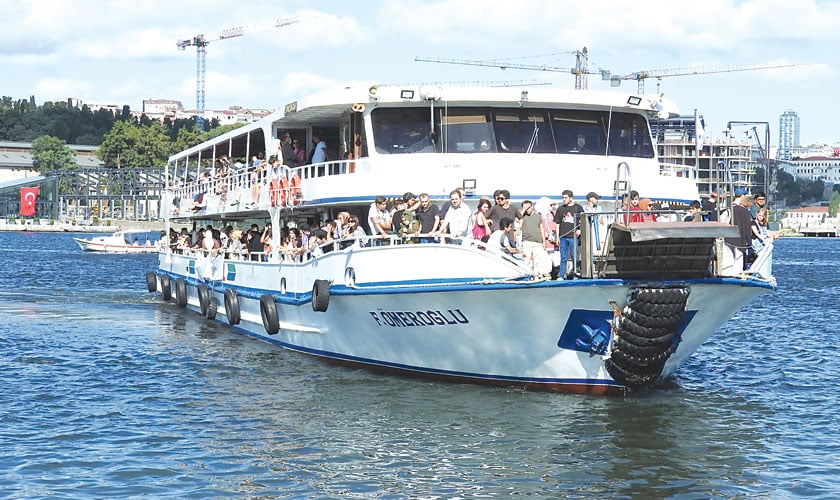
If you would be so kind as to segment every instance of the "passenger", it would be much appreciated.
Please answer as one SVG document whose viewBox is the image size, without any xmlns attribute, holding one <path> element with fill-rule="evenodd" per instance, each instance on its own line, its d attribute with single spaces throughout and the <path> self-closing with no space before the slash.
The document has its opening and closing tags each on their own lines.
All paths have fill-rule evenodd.
<svg viewBox="0 0 840 500">
<path fill-rule="evenodd" d="M 321 134 L 316 132 L 312 134 L 312 142 L 314 146 L 312 152 L 310 163 L 312 164 L 326 162 L 328 159 L 327 150 L 327 146 L 326 142 L 321 139 Z"/>
<path fill-rule="evenodd" d="M 605 235 L 604 218 L 599 214 L 603 213 L 603 208 L 599 203 L 600 196 L 594 192 L 589 192 L 587 195 L 587 205 L 583 207 L 585 213 L 590 214 L 596 214 L 588 216 L 588 220 L 595 245 L 596 250 L 601 250 L 601 234 Z"/>
<path fill-rule="evenodd" d="M 340 239 L 348 237 L 347 231 L 347 227 L 350 217 L 350 213 L 346 211 L 341 211 L 336 214 L 335 224 L 336 223 L 335 239 Z"/>
<path fill-rule="evenodd" d="M 515 246 L 515 238 L 513 226 L 513 220 L 509 217 L 503 217 L 499 222 L 499 228 L 493 231 L 487 242 L 487 248 L 492 251 L 501 252 L 514 257 L 521 258 L 521 252 Z"/>
<path fill-rule="evenodd" d="M 294 149 L 292 138 L 289 132 L 285 132 L 282 137 L 281 148 L 280 152 L 282 160 L 282 164 L 288 167 L 293 168 L 300 166 L 297 156 Z"/>
<path fill-rule="evenodd" d="M 438 228 L 440 224 L 439 207 L 430 201 L 430 196 L 426 193 L 421 193 L 419 197 L 420 201 L 420 206 L 415 213 L 415 218 L 419 220 L 420 224 L 420 232 L 424 234 L 433 234 Z M 434 241 L 433 238 L 427 236 L 420 239 L 421 243 L 428 243 Z"/>
<path fill-rule="evenodd" d="M 573 193 L 570 189 L 562 191 L 562 204 L 556 209 L 554 221 L 558 228 L 558 235 L 560 255 L 558 276 L 562 278 L 569 279 L 573 277 L 576 268 L 578 239 L 580 235 L 579 222 L 579 215 L 583 212 L 583 208 L 574 202 Z"/>
<path fill-rule="evenodd" d="M 708 199 L 702 204 L 702 208 L 703 216 L 705 221 L 718 221 L 718 209 L 717 202 L 718 196 L 716 192 L 712 191 L 709 195 Z"/>
<path fill-rule="evenodd" d="M 515 221 L 521 220 L 522 216 L 521 212 L 510 204 L 510 195 L 509 190 L 501 189 L 494 192 L 494 198 L 496 203 L 486 214 L 486 218 L 490 220 L 491 224 L 490 228 L 493 233 L 498 229 L 502 218 L 507 217 Z"/>
<path fill-rule="evenodd" d="M 460 243 L 468 234 L 470 228 L 471 212 L 470 208 L 463 201 L 463 194 L 457 189 L 450 192 L 449 207 L 442 219 L 438 232 L 441 233 L 450 233 L 452 243 Z"/>
<path fill-rule="evenodd" d="M 586 141 L 586 137 L 582 134 L 577 134 L 575 143 L 570 147 L 569 152 L 574 153 L 579 153 L 586 154 L 591 152 L 591 149 L 587 146 Z"/>
<path fill-rule="evenodd" d="M 751 216 L 755 219 L 757 218 L 757 212 L 761 209 L 765 208 L 766 202 L 766 194 L 762 191 L 758 191 L 753 198 L 753 204 L 750 209 Z"/>
<path fill-rule="evenodd" d="M 558 250 L 558 246 L 556 230 L 556 225 L 554 221 L 555 212 L 558 204 L 547 197 L 541 197 L 535 204 L 534 208 L 541 216 L 545 233 L 545 249 L 553 258 L 553 253 Z"/>
<path fill-rule="evenodd" d="M 491 233 L 490 226 L 485 214 L 490 210 L 491 204 L 487 198 L 482 198 L 479 201 L 477 210 L 473 213 L 473 224 L 472 235 L 474 239 L 486 242 Z"/>
<path fill-rule="evenodd" d="M 392 212 L 391 219 L 392 219 L 391 224 L 392 231 L 399 232 L 399 228 L 402 220 L 402 215 L 405 210 L 407 206 L 406 202 L 402 199 L 397 199 L 394 203 L 394 211 Z"/>
<path fill-rule="evenodd" d="M 687 222 L 699 222 L 703 220 L 701 203 L 696 200 L 691 202 L 688 208 L 688 212 L 682 221 Z"/>
<path fill-rule="evenodd" d="M 545 250 L 545 238 L 546 232 L 542 222 L 542 218 L 534 209 L 533 203 L 529 200 L 526 200 L 521 203 L 521 211 L 523 215 L 521 223 L 522 240 L 521 249 L 522 256 L 525 260 L 533 263 L 533 272 L 538 275 L 548 275 L 551 271 L 552 265 L 549 257 Z"/>
<path fill-rule="evenodd" d="M 324 251 L 322 246 L 326 241 L 327 235 L 325 230 L 319 228 L 314 230 L 313 230 L 309 241 L 309 245 L 307 249 L 313 257 L 317 257 L 323 255 Z"/>
<path fill-rule="evenodd" d="M 267 261 L 272 251 L 272 223 L 268 222 L 265 226 L 260 238 L 260 242 L 262 246 L 261 250 L 263 254 L 260 260 Z"/>
<path fill-rule="evenodd" d="M 452 204 L 450 199 L 442 204 L 439 215 L 442 221 L 445 217 L 447 211 Z M 465 191 L 463 187 L 458 187 L 454 190 L 459 192 L 462 202 L 465 197 Z"/>
<path fill-rule="evenodd" d="M 639 194 L 636 190 L 631 190 L 629 197 L 629 208 L 630 214 L 629 223 L 639 223 L 644 222 L 644 215 L 640 212 L 642 212 L 642 208 L 640 206 L 640 199 Z M 625 212 L 625 225 L 627 222 L 627 215 Z"/>
<path fill-rule="evenodd" d="M 301 145 L 300 141 L 297 139 L 293 139 L 293 146 L 294 152 L 298 166 L 306 164 L 306 151 Z"/>
<path fill-rule="evenodd" d="M 738 229 L 738 237 L 724 239 L 726 246 L 723 252 L 723 257 L 722 274 L 733 276 L 742 273 L 746 266 L 746 256 L 752 244 L 752 220 L 749 213 L 749 206 L 752 204 L 751 199 L 743 188 L 736 188 L 731 213 L 731 221 Z"/>
<path fill-rule="evenodd" d="M 410 211 L 402 211 L 400 225 L 398 231 L 398 235 L 402 238 L 407 238 L 420 232 L 420 223 Z"/>
<path fill-rule="evenodd" d="M 656 222 L 658 218 L 656 213 L 652 210 L 655 210 L 655 206 L 651 204 L 651 200 L 647 198 L 638 201 L 638 207 L 642 212 L 641 216 L 643 222 Z"/>
<path fill-rule="evenodd" d="M 755 255 L 761 252 L 768 242 L 770 242 L 778 238 L 779 234 L 776 232 L 768 230 L 769 211 L 765 206 L 757 210 L 755 219 L 752 225 L 752 232 L 753 236 L 752 241 L 752 248 Z"/>
<path fill-rule="evenodd" d="M 262 235 L 258 225 L 254 222 L 246 235 L 246 247 L 251 261 L 260 261 L 260 255 L 263 249 L 263 245 L 261 241 Z"/>
<path fill-rule="evenodd" d="M 387 236 L 392 228 L 390 215 L 387 210 L 387 199 L 383 196 L 377 196 L 375 200 L 370 206 L 368 214 L 368 224 L 371 236 Z"/>
</svg>

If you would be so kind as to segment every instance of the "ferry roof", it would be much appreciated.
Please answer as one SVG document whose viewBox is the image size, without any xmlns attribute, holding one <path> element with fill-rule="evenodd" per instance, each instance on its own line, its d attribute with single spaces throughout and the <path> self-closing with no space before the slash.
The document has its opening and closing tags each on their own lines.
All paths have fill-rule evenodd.
<svg viewBox="0 0 840 500">
<path fill-rule="evenodd" d="M 283 108 L 257 121 L 231 131 L 171 156 L 170 162 L 207 148 L 211 144 L 217 144 L 242 135 L 252 130 L 271 127 L 274 122 L 282 122 L 282 127 L 299 128 L 328 126 L 334 123 L 337 117 L 349 111 L 354 104 L 361 104 L 368 108 L 375 107 L 380 103 L 413 105 L 426 105 L 431 101 L 442 103 L 456 102 L 463 106 L 494 105 L 508 107 L 514 105 L 521 108 L 536 107 L 565 107 L 585 109 L 603 109 L 610 108 L 637 112 L 664 117 L 677 113 L 676 105 L 657 96 L 643 96 L 611 91 L 579 90 L 553 88 L 452 86 L 448 87 L 418 85 L 414 84 L 398 85 L 390 84 L 350 87 L 316 93 L 285 104 Z"/>
</svg>

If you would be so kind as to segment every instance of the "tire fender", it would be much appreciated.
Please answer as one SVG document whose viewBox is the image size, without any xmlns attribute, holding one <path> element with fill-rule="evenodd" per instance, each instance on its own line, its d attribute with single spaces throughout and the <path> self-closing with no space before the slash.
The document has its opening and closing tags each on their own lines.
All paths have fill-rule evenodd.
<svg viewBox="0 0 840 500">
<path fill-rule="evenodd" d="M 177 278 L 175 281 L 175 295 L 176 303 L 180 308 L 186 307 L 187 303 L 187 293 L 186 282 L 184 278 Z"/>
<path fill-rule="evenodd" d="M 316 279 L 313 285 L 312 296 L 312 307 L 314 312 L 324 312 L 328 309 L 330 298 L 330 292 L 329 287 L 331 283 L 327 280 Z"/>
<path fill-rule="evenodd" d="M 279 321 L 276 304 L 274 297 L 269 294 L 265 294 L 260 297 L 260 308 L 263 325 L 267 334 L 272 335 L 279 333 Z"/>
<path fill-rule="evenodd" d="M 229 288 L 225 290 L 224 295 L 225 312 L 230 325 L 235 325 L 240 323 L 241 319 L 240 305 L 239 304 L 238 296 L 235 290 Z"/>
</svg>

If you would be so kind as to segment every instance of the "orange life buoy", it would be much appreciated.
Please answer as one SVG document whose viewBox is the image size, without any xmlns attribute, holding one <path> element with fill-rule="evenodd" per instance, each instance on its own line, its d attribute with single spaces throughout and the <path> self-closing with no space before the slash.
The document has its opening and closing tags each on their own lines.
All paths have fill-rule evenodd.
<svg viewBox="0 0 840 500">
<path fill-rule="evenodd" d="M 301 180 L 298 174 L 294 174 L 291 178 L 290 185 L 290 199 L 289 201 L 295 205 L 298 205 L 300 202 L 298 196 L 301 190 Z"/>
<path fill-rule="evenodd" d="M 269 186 L 270 205 L 273 207 L 277 206 L 278 200 L 279 189 L 279 185 L 276 179 L 271 179 Z"/>
<path fill-rule="evenodd" d="M 285 176 L 281 176 L 279 182 L 279 187 L 280 199 L 282 206 L 287 206 L 288 202 L 289 188 L 289 184 L 287 179 Z"/>
</svg>

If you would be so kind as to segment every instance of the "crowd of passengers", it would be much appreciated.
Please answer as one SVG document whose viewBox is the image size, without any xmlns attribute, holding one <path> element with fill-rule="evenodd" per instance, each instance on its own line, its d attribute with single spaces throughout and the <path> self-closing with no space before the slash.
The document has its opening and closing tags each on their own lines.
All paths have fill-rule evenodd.
<svg viewBox="0 0 840 500">
<path fill-rule="evenodd" d="M 291 168 L 330 161 L 332 156 L 322 133 L 314 131 L 311 138 L 312 146 L 308 154 L 301 139 L 294 138 L 288 131 L 277 139 L 273 149 L 275 153 L 267 157 L 264 151 L 251 157 L 250 161 L 232 161 L 226 154 L 216 160 L 213 167 L 203 170 L 194 182 L 200 189 L 193 197 L 188 210 L 196 212 L 206 207 L 207 202 L 206 195 L 211 192 L 224 204 L 228 202 L 227 197 L 230 177 L 246 175 L 251 179 L 251 193 L 244 202 L 246 208 L 250 208 L 258 202 L 262 186 L 271 175 L 272 171 L 277 174 L 281 165 Z M 355 134 L 353 146 L 339 156 L 345 160 L 352 160 L 366 154 L 360 134 Z M 172 215 L 178 215 L 181 210 L 179 199 L 173 200 Z M 175 187 L 182 187 L 186 184 L 182 178 L 174 178 L 169 181 Z M 231 205 L 239 204 L 240 200 L 230 200 Z"/>
<path fill-rule="evenodd" d="M 465 202 L 465 191 L 460 187 L 451 191 L 448 200 L 440 206 L 432 202 L 428 193 L 418 195 L 408 192 L 395 201 L 379 195 L 370 206 L 364 223 L 355 215 L 343 210 L 314 229 L 305 223 L 297 227 L 281 228 L 279 255 L 286 261 L 315 256 L 354 244 L 361 246 L 383 244 L 396 237 L 407 243 L 445 242 L 459 244 L 466 240 L 482 241 L 482 247 L 527 262 L 537 274 L 563 279 L 572 277 L 578 261 L 581 214 L 587 213 L 595 244 L 598 250 L 605 235 L 607 221 L 597 192 L 587 193 L 585 206 L 575 203 L 572 190 L 564 190 L 560 202 L 545 197 L 535 201 L 525 199 L 516 206 L 512 205 L 509 190 L 497 189 L 492 198 L 480 197 L 474 209 Z M 732 207 L 719 214 L 717 207 L 717 194 L 713 192 L 705 202 L 693 201 L 683 222 L 716 221 L 731 222 L 738 227 L 740 237 L 725 240 L 736 264 L 745 270 L 763 247 L 779 235 L 767 229 L 768 214 L 765 194 L 760 192 L 752 197 L 742 190 L 736 190 Z M 230 259 L 266 261 L 273 250 L 272 225 L 268 222 L 262 229 L 255 223 L 246 231 L 228 226 L 222 230 L 209 226 L 191 233 L 185 228 L 179 233 L 172 230 L 169 239 L 170 248 L 179 253 L 201 252 Z M 620 220 L 626 223 L 676 221 L 677 213 L 640 197 L 638 192 L 632 191 L 622 201 Z"/>
</svg>

